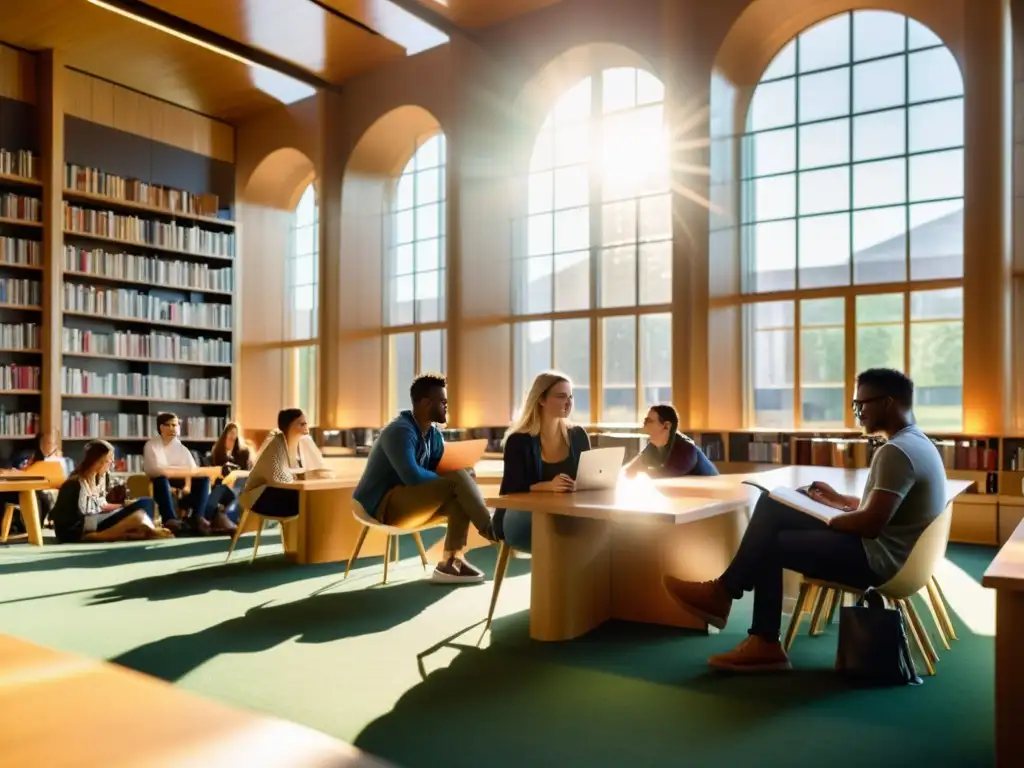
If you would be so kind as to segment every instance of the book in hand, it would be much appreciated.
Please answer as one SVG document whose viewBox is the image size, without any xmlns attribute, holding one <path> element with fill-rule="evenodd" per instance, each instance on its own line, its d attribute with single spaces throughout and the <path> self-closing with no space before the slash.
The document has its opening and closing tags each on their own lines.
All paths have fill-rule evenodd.
<svg viewBox="0 0 1024 768">
<path fill-rule="evenodd" d="M 807 487 L 797 488 L 797 489 L 781 486 L 773 489 L 769 489 L 752 481 L 744 480 L 743 483 L 757 488 L 773 499 L 792 508 L 796 509 L 827 523 L 833 518 L 843 513 L 843 511 L 811 499 L 807 494 Z"/>
</svg>

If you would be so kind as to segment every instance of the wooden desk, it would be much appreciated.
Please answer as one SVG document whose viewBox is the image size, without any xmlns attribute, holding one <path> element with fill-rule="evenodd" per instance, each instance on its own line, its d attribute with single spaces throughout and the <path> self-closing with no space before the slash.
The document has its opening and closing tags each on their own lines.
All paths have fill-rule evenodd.
<svg viewBox="0 0 1024 768">
<path fill-rule="evenodd" d="M 39 510 L 35 491 L 53 489 L 53 480 L 44 477 L 15 472 L 9 472 L 0 476 L 0 492 L 16 492 L 20 495 L 18 504 L 26 531 L 29 543 L 36 546 L 43 546 L 42 528 L 39 519 Z M 0 510 L 1 517 L 5 510 Z"/>
<path fill-rule="evenodd" d="M 719 576 L 732 559 L 746 526 L 748 501 L 745 496 L 721 499 L 703 498 L 686 493 L 663 492 L 648 481 L 622 481 L 616 491 L 580 492 L 571 494 L 529 493 L 489 497 L 488 505 L 533 512 L 532 539 L 530 637 L 547 642 L 577 638 L 611 618 L 707 630 L 707 624 L 681 610 L 665 591 L 661 580 L 666 573 L 687 580 L 705 580 Z"/>
<path fill-rule="evenodd" d="M 1021 727 L 1022 704 L 1021 694 L 1024 689 L 1024 658 L 1021 654 L 1021 643 L 1024 636 L 1024 523 L 1020 523 L 982 576 L 982 586 L 996 590 L 995 685 L 996 762 L 998 766 L 1018 766 L 1024 751 L 1024 731 Z"/>
<path fill-rule="evenodd" d="M 0 722 L 0 737 L 4 765 L 120 768 L 243 765 L 254 768 L 331 766 L 337 768 L 386 768 L 386 764 L 341 741 L 298 724 L 239 710 L 189 693 L 163 681 L 108 663 L 47 649 L 10 636 L 0 635 L 0 706 L 7 715 Z"/>
</svg>

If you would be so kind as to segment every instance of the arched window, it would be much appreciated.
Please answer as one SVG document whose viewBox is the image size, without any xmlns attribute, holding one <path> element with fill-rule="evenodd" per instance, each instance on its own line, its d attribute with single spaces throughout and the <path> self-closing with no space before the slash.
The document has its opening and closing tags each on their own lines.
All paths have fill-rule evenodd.
<svg viewBox="0 0 1024 768">
<path fill-rule="evenodd" d="M 918 22 L 896 13 L 864 10 L 844 13 L 812 26 L 784 47 L 765 71 L 750 104 L 742 155 L 742 266 L 748 382 L 747 421 L 751 427 L 855 427 L 850 405 L 856 372 L 876 365 L 904 370 L 916 381 L 915 414 L 924 426 L 958 431 L 962 425 L 963 137 L 963 82 L 957 63 L 940 39 Z"/>
<path fill-rule="evenodd" d="M 285 354 L 287 407 L 300 406 L 315 423 L 317 416 L 317 370 L 319 247 L 318 207 L 314 185 L 311 183 L 304 191 L 292 215 L 286 270 L 287 290 L 286 317 L 286 337 L 290 342 Z"/>
<path fill-rule="evenodd" d="M 556 366 L 574 379 L 576 398 L 574 416 L 580 422 L 635 423 L 650 403 L 671 400 L 671 348 L 672 224 L 668 144 L 663 84 L 651 73 L 638 68 L 609 68 L 582 79 L 560 97 L 541 128 L 531 157 L 524 245 L 516 249 L 514 309 L 520 320 L 515 326 L 515 397 L 518 405 L 538 371 Z"/>
<path fill-rule="evenodd" d="M 389 386 L 388 418 L 408 405 L 408 391 L 412 378 L 420 372 L 445 370 L 446 275 L 446 143 L 444 133 L 438 133 L 418 143 L 396 183 L 388 253 L 386 261 L 385 336 Z"/>
</svg>

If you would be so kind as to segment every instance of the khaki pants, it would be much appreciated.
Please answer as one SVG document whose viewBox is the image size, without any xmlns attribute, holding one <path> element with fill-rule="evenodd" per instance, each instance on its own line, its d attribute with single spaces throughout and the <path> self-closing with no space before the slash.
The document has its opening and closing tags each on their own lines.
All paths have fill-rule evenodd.
<svg viewBox="0 0 1024 768">
<path fill-rule="evenodd" d="M 380 505 L 380 519 L 384 524 L 400 528 L 416 529 L 434 521 L 447 520 L 447 530 L 444 547 L 446 551 L 458 552 L 466 546 L 470 522 L 486 538 L 494 540 L 490 513 L 475 481 L 466 470 L 460 470 L 419 485 L 411 486 L 398 485 L 386 494 Z"/>
</svg>

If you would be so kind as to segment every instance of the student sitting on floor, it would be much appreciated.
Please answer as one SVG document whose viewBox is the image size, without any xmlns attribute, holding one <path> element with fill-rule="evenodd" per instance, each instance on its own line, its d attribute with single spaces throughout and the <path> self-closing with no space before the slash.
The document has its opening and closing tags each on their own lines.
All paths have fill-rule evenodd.
<svg viewBox="0 0 1024 768">
<path fill-rule="evenodd" d="M 643 430 L 648 436 L 649 440 L 642 452 L 626 465 L 625 472 L 630 477 L 643 473 L 653 478 L 669 478 L 689 475 L 700 476 L 711 476 L 719 474 L 716 468 L 699 447 L 689 438 L 678 431 L 679 420 L 677 412 L 671 404 L 660 404 L 651 407 L 643 423 Z"/>
<path fill-rule="evenodd" d="M 146 443 L 143 450 L 144 468 L 152 483 L 153 497 L 160 514 L 163 527 L 176 534 L 185 532 L 182 521 L 178 516 L 172 488 L 187 489 L 188 493 L 180 499 L 180 506 L 192 510 L 191 525 L 193 532 L 207 533 L 212 525 L 203 514 L 206 509 L 210 493 L 210 478 L 203 476 L 193 476 L 192 472 L 197 466 L 195 459 L 178 437 L 180 424 L 178 417 L 173 413 L 164 412 L 157 416 L 158 435 Z"/>
<path fill-rule="evenodd" d="M 461 470 L 441 476 L 435 472 L 444 451 L 443 436 L 434 424 L 447 422 L 446 378 L 442 375 L 426 374 L 414 379 L 410 391 L 412 410 L 404 410 L 384 428 L 371 449 L 364 472 L 353 494 L 369 515 L 390 526 L 416 529 L 438 518 L 447 518 L 447 528 L 443 555 L 433 574 L 433 581 L 455 584 L 481 582 L 485 575 L 465 560 L 463 553 L 467 543 L 470 522 L 488 540 L 494 541 L 491 517 L 470 470 Z"/>
<path fill-rule="evenodd" d="M 86 445 L 83 459 L 61 487 L 53 510 L 54 530 L 57 540 L 61 543 L 79 542 L 83 539 L 101 541 L 131 540 L 169 536 L 169 532 L 157 530 L 153 523 L 153 498 L 136 499 L 126 505 L 107 501 L 107 476 L 113 457 L 113 445 L 98 439 Z"/>
<path fill-rule="evenodd" d="M 575 479 L 580 455 L 591 448 L 589 437 L 582 427 L 570 425 L 569 417 L 573 405 L 572 383 L 568 377 L 558 372 L 547 372 L 537 375 L 527 396 L 520 415 L 507 432 L 503 444 L 504 470 L 499 494 L 534 492 L 571 492 L 575 490 Z M 531 551 L 532 517 L 530 511 L 497 509 L 495 515 L 495 528 L 502 540 L 511 548 L 523 552 Z"/>
<path fill-rule="evenodd" d="M 946 506 L 946 474 L 937 448 L 912 421 L 913 382 L 903 374 L 891 369 L 870 369 L 859 374 L 853 409 L 867 434 L 882 434 L 888 441 L 874 453 L 862 498 L 841 495 L 825 483 L 812 483 L 808 496 L 844 512 L 826 522 L 763 495 L 759 498 L 734 560 L 718 579 L 708 582 L 687 582 L 666 575 L 665 588 L 683 608 L 715 627 L 725 628 L 733 601 L 747 591 L 754 591 L 753 620 L 748 637 L 733 651 L 710 658 L 711 667 L 734 671 L 789 670 L 790 662 L 780 640 L 784 568 L 809 577 L 843 584 L 859 590 L 885 583 L 903 567 L 920 535 Z"/>
<path fill-rule="evenodd" d="M 296 475 L 323 472 L 323 456 L 309 436 L 308 420 L 301 409 L 284 409 L 278 415 L 278 429 L 271 432 L 261 449 L 239 497 L 239 505 L 242 510 L 250 509 L 261 516 L 285 519 L 297 517 L 299 513 L 299 495 L 297 491 L 268 486 L 269 483 L 293 483 Z"/>
</svg>

